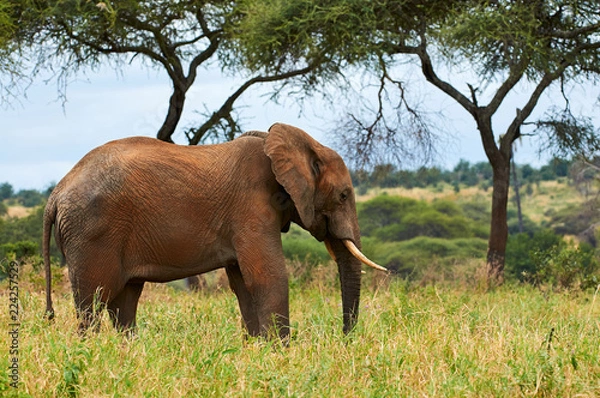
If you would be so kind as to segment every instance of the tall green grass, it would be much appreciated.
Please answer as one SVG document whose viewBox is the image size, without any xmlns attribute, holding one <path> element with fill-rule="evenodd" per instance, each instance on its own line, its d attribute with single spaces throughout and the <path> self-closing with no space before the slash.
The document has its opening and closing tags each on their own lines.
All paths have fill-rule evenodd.
<svg viewBox="0 0 600 398">
<path fill-rule="evenodd" d="M 291 291 L 292 341 L 287 349 L 278 343 L 244 339 L 236 299 L 230 292 L 190 293 L 176 290 L 166 285 L 149 285 L 143 294 L 138 315 L 138 335 L 129 339 L 113 331 L 105 318 L 100 333 L 78 338 L 72 300 L 69 293 L 56 294 L 56 320 L 50 325 L 43 319 L 44 301 L 42 292 L 21 291 L 20 370 L 21 382 L 17 391 L 10 387 L 6 372 L 0 373 L 0 395 L 42 397 L 80 396 L 84 397 L 273 396 L 311 397 L 456 396 L 600 396 L 600 299 L 597 292 L 565 293 L 544 292 L 526 286 L 506 286 L 485 294 L 473 288 L 415 287 L 397 279 L 386 285 L 365 282 L 359 325 L 351 335 L 345 337 L 341 331 L 341 300 L 333 282 L 314 280 L 303 287 L 293 287 Z M 8 339 L 5 333 L 0 345 L 0 367 L 8 369 Z M 1 312 L 0 323 L 9 325 L 7 309 Z M 0 299 L 7 303 L 8 297 L 4 292 Z"/>
</svg>

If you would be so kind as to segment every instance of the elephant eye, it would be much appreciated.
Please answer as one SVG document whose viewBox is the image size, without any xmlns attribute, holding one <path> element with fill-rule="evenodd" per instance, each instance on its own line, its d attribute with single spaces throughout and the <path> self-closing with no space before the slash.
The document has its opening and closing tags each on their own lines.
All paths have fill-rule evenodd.
<svg viewBox="0 0 600 398">
<path fill-rule="evenodd" d="M 348 197 L 348 193 L 345 191 L 340 194 L 340 199 L 342 202 L 346 201 Z"/>
</svg>

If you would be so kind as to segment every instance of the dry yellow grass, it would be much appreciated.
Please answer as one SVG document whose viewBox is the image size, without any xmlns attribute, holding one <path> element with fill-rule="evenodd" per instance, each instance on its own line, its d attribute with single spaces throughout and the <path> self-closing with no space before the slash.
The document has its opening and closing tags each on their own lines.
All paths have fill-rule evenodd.
<svg viewBox="0 0 600 398">
<path fill-rule="evenodd" d="M 434 200 L 439 199 L 454 201 L 459 200 L 469 200 L 483 196 L 486 197 L 491 197 L 491 188 L 486 191 L 478 187 L 462 187 L 459 192 L 455 192 L 453 187 L 448 184 L 438 184 L 438 187 L 412 188 L 410 189 L 402 187 L 388 188 L 375 188 L 371 189 L 364 195 L 357 195 L 357 201 L 360 202 L 366 201 L 382 194 L 386 194 L 394 196 L 401 196 L 419 200 L 424 200 L 430 202 Z"/>
<path fill-rule="evenodd" d="M 13 205 L 15 206 L 10 206 L 7 208 L 7 212 L 6 216 L 11 217 L 20 218 L 28 216 L 34 209 L 35 208 L 27 208 L 23 206 L 19 205 Z"/>
</svg>

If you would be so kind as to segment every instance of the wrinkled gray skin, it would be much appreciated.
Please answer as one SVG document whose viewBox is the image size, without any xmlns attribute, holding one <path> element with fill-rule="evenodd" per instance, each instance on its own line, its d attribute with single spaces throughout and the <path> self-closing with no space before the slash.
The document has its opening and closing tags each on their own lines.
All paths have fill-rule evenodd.
<svg viewBox="0 0 600 398">
<path fill-rule="evenodd" d="M 310 232 L 317 240 L 327 242 L 338 264 L 343 305 L 343 331 L 350 332 L 358 317 L 361 275 L 360 262 L 349 253 L 341 240 L 348 239 L 360 248 L 360 238 L 353 189 L 349 172 L 338 154 L 320 144 L 300 129 L 282 124 L 274 124 L 267 133 L 252 133 L 228 143 L 209 146 L 181 146 L 141 137 L 113 141 L 91 151 L 60 181 L 49 198 L 45 212 L 43 252 L 47 275 L 47 313 L 53 315 L 50 292 L 49 245 L 52 226 L 57 244 L 66 259 L 81 331 L 85 331 L 97 319 L 98 311 L 94 297 L 107 308 L 114 326 L 120 330 L 135 327 L 137 304 L 145 282 L 167 282 L 225 267 L 231 287 L 238 299 L 244 325 L 250 335 L 289 337 L 288 281 L 280 237 L 293 221 Z"/>
</svg>

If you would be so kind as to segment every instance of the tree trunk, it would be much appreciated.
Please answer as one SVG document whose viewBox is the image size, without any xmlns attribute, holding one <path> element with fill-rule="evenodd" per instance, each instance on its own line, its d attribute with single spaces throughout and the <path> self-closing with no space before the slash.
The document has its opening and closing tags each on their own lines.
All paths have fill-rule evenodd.
<svg viewBox="0 0 600 398">
<path fill-rule="evenodd" d="M 493 189 L 490 236 L 488 246 L 487 260 L 488 280 L 493 284 L 502 284 L 504 280 L 505 253 L 508 236 L 507 215 L 507 208 L 510 179 L 510 160 L 501 155 L 496 157 L 495 161 L 491 163 L 493 170 Z"/>
<path fill-rule="evenodd" d="M 521 204 L 520 191 L 520 187 L 516 165 L 514 158 L 514 152 L 511 157 L 511 167 L 513 175 L 513 183 L 515 194 L 515 199 L 517 207 L 518 220 L 519 226 L 519 233 L 523 233 L 524 231 L 522 211 Z"/>
<path fill-rule="evenodd" d="M 170 96 L 169 107 L 165 120 L 157 133 L 157 139 L 168 142 L 173 142 L 172 137 L 178 124 L 183 112 L 186 92 L 174 84 L 173 94 Z"/>
</svg>

